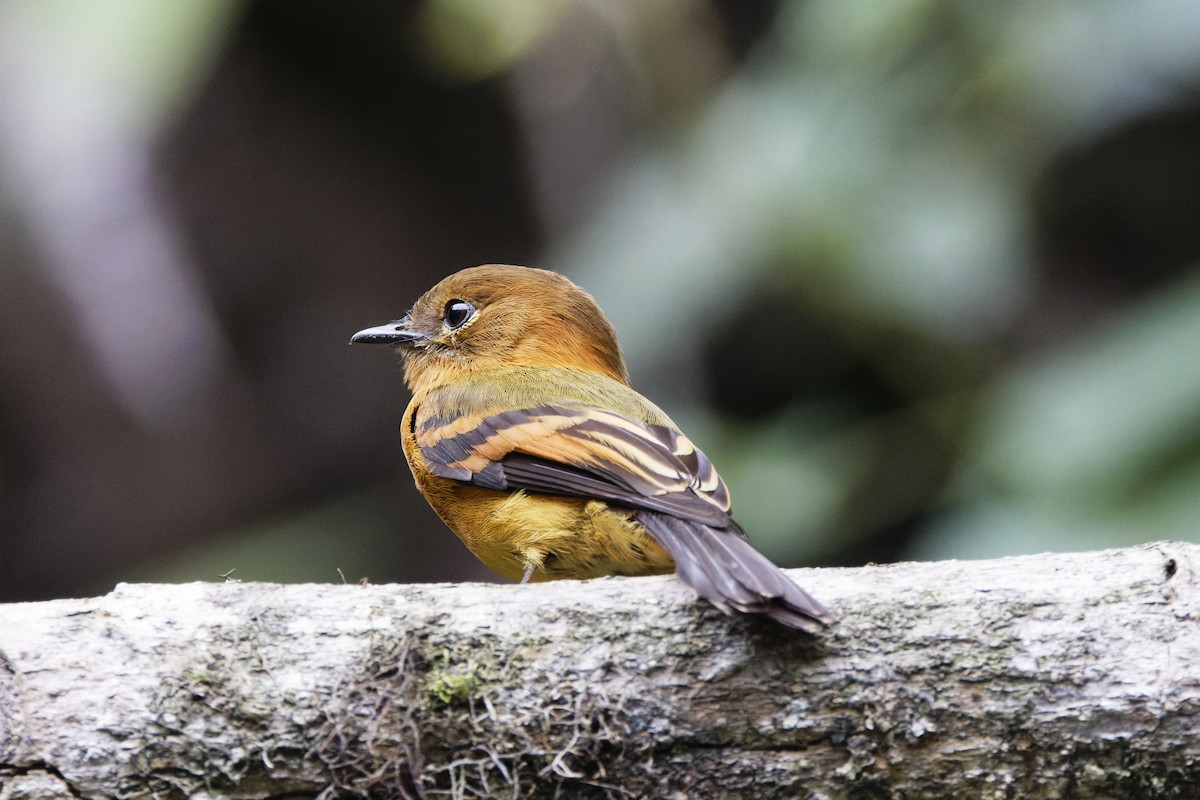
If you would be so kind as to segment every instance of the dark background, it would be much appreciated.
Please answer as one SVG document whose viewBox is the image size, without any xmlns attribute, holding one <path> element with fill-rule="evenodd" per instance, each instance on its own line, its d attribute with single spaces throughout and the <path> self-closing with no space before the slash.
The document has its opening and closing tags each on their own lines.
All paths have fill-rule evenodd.
<svg viewBox="0 0 1200 800">
<path fill-rule="evenodd" d="M 1200 7 L 1192 3 L 712 2 L 507 4 L 477 0 L 197 3 L 118 0 L 0 5 L 0 601 L 98 593 L 129 580 L 292 580 L 450 581 L 489 577 L 419 499 L 403 462 L 396 428 L 407 397 L 395 358 L 380 349 L 345 346 L 353 331 L 398 317 L 428 285 L 463 266 L 502 261 L 559 269 L 595 294 L 620 331 L 637 387 L 666 408 L 722 469 L 751 538 L 782 565 L 839 564 L 1093 548 L 1169 538 L 1198 539 L 1200 489 Z"/>
</svg>

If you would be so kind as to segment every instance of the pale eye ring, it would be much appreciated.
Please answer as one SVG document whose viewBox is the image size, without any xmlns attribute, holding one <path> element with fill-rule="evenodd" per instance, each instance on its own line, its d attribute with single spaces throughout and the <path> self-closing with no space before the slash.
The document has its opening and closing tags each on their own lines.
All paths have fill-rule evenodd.
<svg viewBox="0 0 1200 800">
<path fill-rule="evenodd" d="M 445 326 L 450 330 L 456 330 L 466 323 L 475 314 L 476 308 L 469 301 L 456 298 L 448 301 L 444 307 L 443 318 Z"/>
</svg>

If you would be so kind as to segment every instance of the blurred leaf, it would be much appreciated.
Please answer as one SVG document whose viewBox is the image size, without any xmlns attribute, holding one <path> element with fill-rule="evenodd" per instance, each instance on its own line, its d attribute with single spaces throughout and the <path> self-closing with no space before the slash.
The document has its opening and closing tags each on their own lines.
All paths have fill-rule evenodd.
<svg viewBox="0 0 1200 800">
<path fill-rule="evenodd" d="M 1097 332 L 1016 369 L 997 386 L 991 409 L 984 417 L 979 452 L 982 469 L 1002 490 L 1046 501 L 1102 506 L 1116 503 L 1139 484 L 1142 475 L 1174 457 L 1177 450 L 1193 448 L 1200 433 L 1200 371 L 1197 367 L 1197 345 L 1200 341 L 1200 276 L 1195 275 L 1126 310 Z"/>
<path fill-rule="evenodd" d="M 478 80 L 493 76 L 511 67 L 512 63 L 527 53 L 572 4 L 572 0 L 426 0 L 422 7 L 419 24 L 422 43 L 430 60 L 444 75 L 463 80 Z"/>
</svg>

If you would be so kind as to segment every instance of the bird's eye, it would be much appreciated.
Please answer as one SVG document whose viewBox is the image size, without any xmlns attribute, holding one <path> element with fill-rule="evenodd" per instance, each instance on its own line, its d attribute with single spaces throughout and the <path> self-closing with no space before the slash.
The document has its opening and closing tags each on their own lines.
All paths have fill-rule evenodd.
<svg viewBox="0 0 1200 800">
<path fill-rule="evenodd" d="M 451 330 L 457 329 L 469 320 L 476 311 L 475 307 L 468 301 L 460 299 L 453 299 L 448 301 L 444 309 L 443 316 L 444 322 L 447 328 Z"/>
</svg>

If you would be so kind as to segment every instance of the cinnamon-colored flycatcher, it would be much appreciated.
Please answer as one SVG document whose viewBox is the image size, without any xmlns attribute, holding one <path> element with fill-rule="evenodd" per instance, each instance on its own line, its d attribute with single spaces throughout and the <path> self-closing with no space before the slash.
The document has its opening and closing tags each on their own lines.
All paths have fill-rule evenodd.
<svg viewBox="0 0 1200 800">
<path fill-rule="evenodd" d="M 454 273 L 425 293 L 402 319 L 355 333 L 351 342 L 394 344 L 400 352 L 412 397 L 401 425 L 403 449 L 419 489 L 436 512 L 476 556 L 500 575 L 526 581 L 675 572 L 691 587 L 722 610 L 764 614 L 790 627 L 814 633 L 834 621 L 828 611 L 755 549 L 730 514 L 730 493 L 710 461 L 659 408 L 631 388 L 614 329 L 590 295 L 557 273 L 527 267 L 486 265 Z"/>
</svg>

